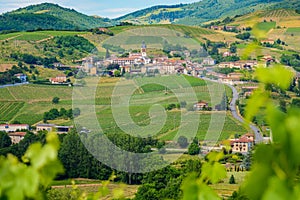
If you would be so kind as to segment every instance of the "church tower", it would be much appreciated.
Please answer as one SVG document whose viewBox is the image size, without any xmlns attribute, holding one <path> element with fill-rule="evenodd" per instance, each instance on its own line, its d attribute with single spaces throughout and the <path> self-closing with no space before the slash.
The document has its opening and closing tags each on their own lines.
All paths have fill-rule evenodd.
<svg viewBox="0 0 300 200">
<path fill-rule="evenodd" d="M 147 57 L 147 55 L 146 51 L 147 47 L 144 41 L 143 42 L 141 48 L 141 53 L 143 57 Z"/>
</svg>

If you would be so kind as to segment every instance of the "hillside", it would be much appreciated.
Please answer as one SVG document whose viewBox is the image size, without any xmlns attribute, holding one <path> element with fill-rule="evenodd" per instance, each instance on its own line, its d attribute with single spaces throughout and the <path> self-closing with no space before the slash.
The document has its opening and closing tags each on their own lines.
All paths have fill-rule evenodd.
<svg viewBox="0 0 300 200">
<path fill-rule="evenodd" d="M 228 16 L 242 15 L 256 11 L 260 10 L 264 10 L 278 8 L 282 7 L 295 9 L 299 7 L 299 4 L 296 0 L 291 3 L 286 0 L 270 0 L 266 1 L 262 0 L 248 0 L 244 1 L 240 0 L 205 0 L 190 4 L 181 4 L 173 6 L 156 6 L 138 11 L 131 13 L 116 19 L 120 21 L 128 21 L 139 24 L 145 24 L 168 23 L 178 24 L 193 25 L 198 25 L 202 23 L 220 18 L 224 18 Z"/>
<path fill-rule="evenodd" d="M 111 25 L 111 20 L 104 18 L 89 16 L 83 14 L 78 12 L 73 9 L 63 8 L 58 5 L 49 3 L 42 3 L 44 4 L 33 5 L 23 8 L 18 9 L 14 11 L 0 15 L 0 31 L 7 30 L 16 30 L 20 31 L 27 30 L 34 30 L 38 28 L 45 29 L 51 29 L 62 30 L 69 29 L 67 30 L 81 29 L 88 29 L 98 27 Z"/>
</svg>

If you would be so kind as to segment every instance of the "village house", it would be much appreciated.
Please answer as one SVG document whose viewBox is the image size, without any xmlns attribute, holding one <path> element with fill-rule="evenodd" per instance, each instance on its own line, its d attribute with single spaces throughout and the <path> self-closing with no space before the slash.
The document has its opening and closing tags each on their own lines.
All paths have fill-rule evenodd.
<svg viewBox="0 0 300 200">
<path fill-rule="evenodd" d="M 42 131 L 53 132 L 55 125 L 53 124 L 37 124 L 36 129 L 36 131 Z"/>
<path fill-rule="evenodd" d="M 39 131 L 56 132 L 56 133 L 61 134 L 68 133 L 73 126 L 60 126 L 53 124 L 37 124 L 36 129 L 37 133 Z"/>
<path fill-rule="evenodd" d="M 12 132 L 14 133 L 9 133 L 9 136 L 11 139 L 12 144 L 18 144 L 23 138 L 24 140 L 24 138 L 26 134 L 26 132 Z"/>
<path fill-rule="evenodd" d="M 208 108 L 208 103 L 205 101 L 201 101 L 203 100 L 200 101 L 195 104 L 194 105 L 193 107 L 195 111 L 205 110 L 203 109 Z"/>
<path fill-rule="evenodd" d="M 238 153 L 247 154 L 253 147 L 255 143 L 254 142 L 254 135 L 252 134 L 245 134 L 239 138 L 230 140 L 230 143 L 232 150 L 233 153 Z"/>
<path fill-rule="evenodd" d="M 244 76 L 242 73 L 232 72 L 234 73 L 231 73 L 225 76 L 224 75 L 217 78 L 220 80 L 225 83 L 227 83 L 233 85 L 239 83 Z"/>
<path fill-rule="evenodd" d="M 29 130 L 29 125 L 27 124 L 0 124 L 0 131 L 3 131 L 9 133 L 18 131 L 23 130 Z"/>
<path fill-rule="evenodd" d="M 14 76 L 19 79 L 20 79 L 20 80 L 22 83 L 27 82 L 27 75 L 20 73 L 19 74 L 15 74 Z"/>
<path fill-rule="evenodd" d="M 258 88 L 258 86 L 244 86 L 243 88 L 242 86 L 242 91 L 244 95 L 244 97 L 251 96 L 254 90 Z"/>
<path fill-rule="evenodd" d="M 251 70 L 255 67 L 256 67 L 258 63 L 256 63 L 258 62 L 254 60 L 250 60 L 248 61 L 244 61 L 228 62 L 223 62 L 219 63 L 218 67 L 221 68 L 229 68 L 246 69 Z"/>
<path fill-rule="evenodd" d="M 67 82 L 67 78 L 66 75 L 62 75 L 64 74 L 60 75 L 59 75 L 54 78 L 50 78 L 49 81 L 53 84 L 63 84 Z"/>
<path fill-rule="evenodd" d="M 223 53 L 223 57 L 236 56 L 236 55 L 237 54 L 233 53 L 227 51 Z"/>
<path fill-rule="evenodd" d="M 204 58 L 202 62 L 203 65 L 210 65 L 211 66 L 216 64 L 216 61 L 212 58 L 210 56 L 205 58 Z"/>
<path fill-rule="evenodd" d="M 224 28 L 224 26 L 218 26 L 214 25 L 210 27 L 210 29 L 215 30 L 223 30 Z"/>
<path fill-rule="evenodd" d="M 267 39 L 259 41 L 263 44 L 267 44 L 268 43 L 272 45 L 275 43 L 275 40 L 271 39 Z"/>
<path fill-rule="evenodd" d="M 235 26 L 225 26 L 225 28 L 227 31 L 231 31 L 240 30 Z"/>
</svg>

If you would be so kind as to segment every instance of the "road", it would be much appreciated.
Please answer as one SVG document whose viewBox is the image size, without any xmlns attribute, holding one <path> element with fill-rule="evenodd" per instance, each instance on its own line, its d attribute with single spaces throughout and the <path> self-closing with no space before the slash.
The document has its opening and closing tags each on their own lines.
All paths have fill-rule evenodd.
<svg viewBox="0 0 300 200">
<path fill-rule="evenodd" d="M 22 85 L 29 84 L 29 82 L 25 82 L 23 83 L 18 83 L 12 84 L 0 85 L 0 88 L 10 87 L 14 86 L 18 86 Z"/>
<path fill-rule="evenodd" d="M 236 109 L 236 102 L 238 99 L 238 93 L 235 87 L 229 84 L 225 84 L 228 86 L 232 89 L 233 98 L 232 99 L 229 106 L 231 112 L 234 118 L 241 122 L 242 123 L 246 122 L 245 121 L 238 113 Z M 260 131 L 255 125 L 251 124 L 250 123 L 250 128 L 251 128 L 255 135 L 255 142 L 257 143 L 261 143 L 263 142 L 263 138 Z"/>
<path fill-rule="evenodd" d="M 228 86 L 232 89 L 232 92 L 233 96 L 229 106 L 231 112 L 233 117 L 242 123 L 245 123 L 245 121 L 238 113 L 236 109 L 236 101 L 238 100 L 239 96 L 237 91 L 235 87 L 229 84 L 222 83 L 222 82 L 206 78 L 202 78 L 202 79 L 219 83 L 221 83 Z M 252 124 L 249 125 L 252 131 L 254 132 L 255 136 L 255 143 L 262 143 L 263 141 L 263 136 L 262 136 L 260 131 L 259 128 Z"/>
</svg>

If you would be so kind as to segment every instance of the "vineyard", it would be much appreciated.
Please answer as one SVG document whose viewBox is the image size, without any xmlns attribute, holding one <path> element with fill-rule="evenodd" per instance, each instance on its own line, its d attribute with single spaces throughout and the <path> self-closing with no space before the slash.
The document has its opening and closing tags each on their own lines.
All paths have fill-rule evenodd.
<svg viewBox="0 0 300 200">
<path fill-rule="evenodd" d="M 117 35 L 106 40 L 103 44 L 110 44 L 118 46 L 122 46 L 122 47 L 127 49 L 134 48 L 139 48 L 142 41 L 145 41 L 149 48 L 162 48 L 162 41 L 165 40 L 174 45 L 179 44 L 185 46 L 190 49 L 195 49 L 199 48 L 199 41 L 203 41 L 203 37 L 208 35 L 215 34 L 211 31 L 206 29 L 196 27 L 180 25 L 146 25 L 144 26 L 140 26 L 137 29 L 135 26 L 121 27 L 114 27 L 109 30 L 113 31 Z"/>
<path fill-rule="evenodd" d="M 199 43 L 188 35 L 196 34 L 195 30 L 193 29 L 194 32 L 188 32 L 188 30 L 182 32 L 172 29 L 162 27 L 150 26 L 147 26 L 139 28 L 134 28 L 120 33 L 114 36 L 109 38 L 102 43 L 108 45 L 120 46 L 126 49 L 139 49 L 143 41 L 146 43 L 149 48 L 156 48 L 161 49 L 162 47 L 163 41 L 167 41 L 169 43 L 174 45 L 179 44 L 186 47 L 190 49 L 195 49 L 199 48 Z M 202 33 L 204 33 L 202 29 L 198 29 Z"/>
<path fill-rule="evenodd" d="M 154 83 L 154 78 L 138 79 L 135 80 L 137 85 L 142 85 L 142 93 L 138 92 L 131 96 L 131 101 L 129 108 L 130 117 L 138 126 L 148 126 L 152 120 L 150 119 L 149 112 L 152 106 L 159 104 L 164 107 L 170 104 L 179 104 L 179 100 L 176 98 L 175 93 L 179 96 L 185 95 L 182 93 L 178 93 L 178 91 L 183 92 L 188 89 L 184 89 L 190 84 L 193 86 L 192 88 L 195 92 L 198 100 L 204 100 L 210 102 L 211 96 L 205 82 L 196 78 L 190 77 L 186 77 L 189 83 L 189 84 L 185 85 L 181 83 L 179 77 L 161 77 L 156 80 L 156 84 Z M 192 112 L 190 118 L 191 120 L 200 117 L 198 130 L 194 132 L 193 127 L 189 122 L 182 119 L 182 114 L 180 110 L 176 109 L 170 111 L 166 111 L 166 121 L 161 128 L 156 134 L 157 137 L 163 140 L 175 140 L 180 136 L 177 134 L 184 134 L 188 139 L 193 137 L 193 132 L 202 140 L 206 138 L 207 131 L 209 134 L 209 138 L 219 140 L 226 139 L 232 135 L 236 134 L 245 134 L 247 131 L 242 125 L 238 123 L 225 112 Z M 119 133 L 124 132 L 115 122 L 110 105 L 108 104 L 110 100 L 108 96 L 103 94 L 112 94 L 108 91 L 107 87 L 98 90 L 97 98 L 96 114 L 100 125 L 104 133 Z M 208 86 L 221 91 L 222 87 L 209 83 Z M 168 82 L 171 86 L 167 91 L 162 82 Z M 150 132 L 141 132 L 139 136 L 147 136 Z M 223 93 L 221 92 L 219 96 L 214 96 L 214 98 L 221 98 Z M 179 129 L 183 129 L 183 132 L 179 133 Z M 100 96 L 101 92 L 104 96 Z M 101 107 L 101 103 L 104 103 Z M 164 92 L 168 91 L 167 94 Z M 187 105 L 188 107 L 192 105 Z"/>
<path fill-rule="evenodd" d="M 299 14 L 298 14 L 293 10 L 279 9 L 277 10 L 267 11 L 262 14 L 263 17 L 274 18 L 281 18 L 293 16 L 299 16 Z"/>
<path fill-rule="evenodd" d="M 53 37 L 54 36 L 59 36 L 78 35 L 85 34 L 88 32 L 84 32 L 66 31 L 36 31 L 34 32 L 20 32 L 5 34 L 1 34 L 0 36 L 0 40 L 4 40 L 11 39 L 29 41 L 37 41 L 42 40 Z"/>
<path fill-rule="evenodd" d="M 0 102 L 0 123 L 5 123 L 10 121 L 20 110 L 24 105 L 24 102 Z"/>
</svg>

